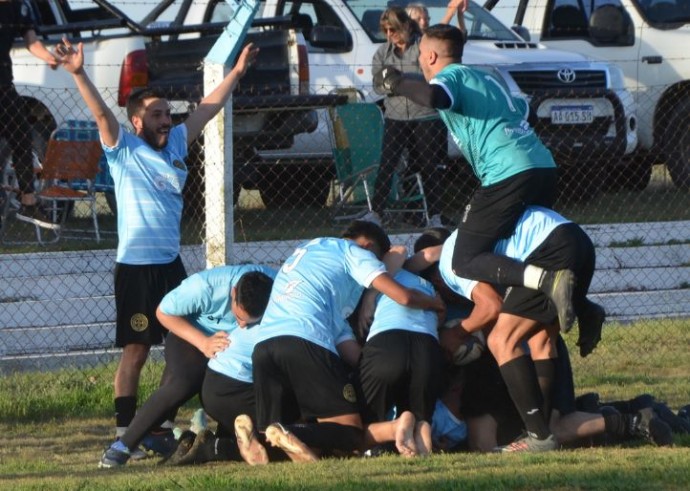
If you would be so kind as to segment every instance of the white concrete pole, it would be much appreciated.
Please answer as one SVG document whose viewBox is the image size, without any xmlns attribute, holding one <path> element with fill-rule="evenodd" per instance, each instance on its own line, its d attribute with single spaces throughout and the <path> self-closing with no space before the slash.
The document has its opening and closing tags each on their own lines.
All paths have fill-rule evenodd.
<svg viewBox="0 0 690 491">
<path fill-rule="evenodd" d="M 204 130 L 205 205 L 206 215 L 205 230 L 206 262 L 208 268 L 232 263 L 232 252 L 234 241 L 233 176 L 232 95 L 227 104 L 206 126 Z M 208 94 L 219 85 L 225 74 L 224 65 L 207 61 L 204 65 L 204 94 Z"/>
</svg>

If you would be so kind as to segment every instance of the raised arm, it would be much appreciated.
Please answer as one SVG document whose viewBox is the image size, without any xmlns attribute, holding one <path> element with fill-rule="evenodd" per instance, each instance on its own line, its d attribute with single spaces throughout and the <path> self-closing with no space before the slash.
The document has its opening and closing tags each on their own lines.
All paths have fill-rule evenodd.
<svg viewBox="0 0 690 491">
<path fill-rule="evenodd" d="M 25 43 L 28 50 L 32 55 L 46 62 L 54 69 L 58 68 L 59 61 L 59 57 L 47 50 L 43 44 L 36 35 L 36 32 L 32 29 L 25 32 L 24 37 Z"/>
<path fill-rule="evenodd" d="M 72 44 L 65 38 L 63 38 L 63 43 L 57 45 L 56 49 L 59 60 L 64 69 L 72 74 L 78 89 L 80 93 L 96 122 L 100 136 L 104 144 L 111 147 L 116 145 L 119 132 L 119 124 L 114 114 L 107 105 L 93 84 L 84 70 L 84 65 L 83 44 L 80 42 L 75 50 Z"/>
<path fill-rule="evenodd" d="M 250 42 L 243 50 L 233 68 L 213 91 L 201 101 L 196 110 L 189 116 L 185 122 L 187 129 L 187 140 L 190 145 L 197 138 L 207 123 L 223 108 L 239 81 L 256 58 L 259 50 Z"/>
</svg>

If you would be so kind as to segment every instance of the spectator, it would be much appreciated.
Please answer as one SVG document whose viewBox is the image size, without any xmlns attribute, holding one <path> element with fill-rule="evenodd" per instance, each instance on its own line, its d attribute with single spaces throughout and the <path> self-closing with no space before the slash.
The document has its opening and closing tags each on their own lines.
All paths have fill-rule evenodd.
<svg viewBox="0 0 690 491">
<path fill-rule="evenodd" d="M 408 171 L 420 171 L 427 200 L 432 225 L 442 225 L 442 193 L 444 188 L 441 184 L 445 167 L 447 140 L 447 132 L 443 123 L 434 109 L 421 106 L 406 97 L 394 95 L 383 87 L 380 75 L 386 66 L 394 66 L 401 71 L 422 74 L 418 61 L 420 33 L 416 25 L 401 7 L 391 7 L 382 14 L 380 25 L 388 40 L 376 50 L 372 63 L 372 73 L 375 93 L 387 96 L 384 100 L 385 116 L 383 144 L 380 166 L 375 183 L 372 207 L 374 212 L 365 218 L 379 223 L 389 196 L 394 173 L 400 162 L 404 150 L 408 150 Z"/>
<path fill-rule="evenodd" d="M 56 229 L 60 226 L 55 224 L 48 214 L 44 215 L 38 209 L 33 187 L 34 177 L 34 160 L 31 134 L 32 130 L 24 104 L 13 84 L 12 62 L 10 52 L 16 37 L 22 36 L 26 46 L 30 53 L 49 64 L 52 68 L 56 68 L 60 60 L 57 56 L 49 52 L 37 37 L 35 30 L 35 23 L 29 4 L 21 0 L 0 0 L 0 135 L 12 150 L 14 168 L 16 173 L 18 190 L 21 194 L 20 201 L 22 206 L 17 215 L 17 219 L 46 228 Z"/>
</svg>

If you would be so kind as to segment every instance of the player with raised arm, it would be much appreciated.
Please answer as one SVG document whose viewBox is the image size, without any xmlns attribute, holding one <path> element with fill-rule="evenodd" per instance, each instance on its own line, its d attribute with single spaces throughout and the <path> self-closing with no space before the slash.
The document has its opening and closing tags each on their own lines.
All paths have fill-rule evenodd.
<svg viewBox="0 0 690 491">
<path fill-rule="evenodd" d="M 83 48 L 81 42 L 76 48 L 66 39 L 55 48 L 61 65 L 72 74 L 77 87 L 96 122 L 110 171 L 114 181 L 117 206 L 118 247 L 115 270 L 116 328 L 116 345 L 123 348 L 114 383 L 116 422 L 116 437 L 122 436 L 135 415 L 139 377 L 152 345 L 161 343 L 164 331 L 156 316 L 156 309 L 164 295 L 177 286 L 187 275 L 180 257 L 180 227 L 183 203 L 182 192 L 188 173 L 185 163 L 188 145 L 198 137 L 203 128 L 223 107 L 241 78 L 255 58 L 258 50 L 250 44 L 241 53 L 236 64 L 215 89 L 201 101 L 198 107 L 182 124 L 172 126 L 168 101 L 155 91 L 146 89 L 133 93 L 127 101 L 127 115 L 134 130 L 133 134 L 124 130 L 85 72 Z"/>
</svg>

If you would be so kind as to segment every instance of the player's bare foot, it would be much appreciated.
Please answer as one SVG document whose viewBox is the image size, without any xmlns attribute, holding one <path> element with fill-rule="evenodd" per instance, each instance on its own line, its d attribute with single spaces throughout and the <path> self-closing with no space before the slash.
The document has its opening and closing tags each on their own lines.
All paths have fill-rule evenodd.
<svg viewBox="0 0 690 491">
<path fill-rule="evenodd" d="M 279 423 L 273 423 L 266 428 L 266 439 L 273 446 L 282 449 L 293 462 L 314 462 L 319 459 L 311 449 L 292 433 L 287 430 Z"/>
<path fill-rule="evenodd" d="M 395 442 L 398 452 L 405 457 L 414 457 L 416 454 L 416 446 L 414 437 L 416 421 L 414 415 L 408 411 L 404 411 L 398 419 L 395 432 Z"/>
<path fill-rule="evenodd" d="M 246 415 L 240 415 L 235 419 L 234 426 L 237 443 L 242 458 L 250 465 L 266 465 L 269 461 L 267 453 L 263 445 L 259 442 L 250 417 Z"/>
<path fill-rule="evenodd" d="M 431 425 L 426 421 L 420 421 L 416 423 L 414 433 L 414 439 L 417 451 L 417 455 L 424 457 L 430 455 L 432 452 L 432 432 Z"/>
</svg>

